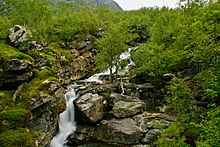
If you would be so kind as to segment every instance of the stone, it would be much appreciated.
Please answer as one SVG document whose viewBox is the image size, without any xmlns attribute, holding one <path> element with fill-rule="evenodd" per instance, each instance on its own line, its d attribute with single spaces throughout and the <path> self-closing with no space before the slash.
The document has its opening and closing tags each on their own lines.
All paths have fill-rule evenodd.
<svg viewBox="0 0 220 147">
<path fill-rule="evenodd" d="M 175 76 L 174 74 L 168 73 L 166 74 L 164 74 L 162 78 L 163 80 L 168 81 L 172 80 Z"/>
<path fill-rule="evenodd" d="M 100 123 L 95 126 L 78 126 L 75 132 L 70 135 L 67 139 L 71 147 L 72 146 L 81 146 L 86 145 L 90 143 L 102 143 L 103 146 L 107 145 L 106 144 L 110 145 L 123 146 L 130 146 L 135 144 L 139 144 L 143 136 L 143 135 L 140 129 L 131 118 L 127 118 L 125 119 L 120 119 L 104 120 Z"/>
<path fill-rule="evenodd" d="M 156 140 L 158 135 L 162 134 L 161 133 L 161 130 L 157 129 L 151 129 L 151 131 L 150 129 L 142 140 L 142 143 L 147 143 L 148 144 Z"/>
<path fill-rule="evenodd" d="M 37 97 L 36 98 L 32 98 L 29 103 L 29 111 L 30 109 L 32 115 L 30 119 L 28 121 L 28 129 L 29 127 L 31 131 L 39 131 L 41 132 L 37 139 L 39 144 L 39 146 L 49 146 L 50 142 L 52 138 L 58 131 L 58 113 L 62 112 L 60 107 L 59 104 L 63 103 L 64 105 L 61 105 L 65 107 L 65 101 L 64 95 L 66 91 L 60 84 L 55 81 L 51 81 L 47 80 L 44 82 L 48 82 L 48 86 L 49 94 L 41 94 Z"/>
<path fill-rule="evenodd" d="M 145 106 L 145 103 L 140 101 L 141 102 L 130 102 L 118 101 L 120 102 L 116 102 L 113 107 L 113 112 L 114 116 L 116 116 L 118 118 L 122 118 L 132 116 L 144 110 Z"/>
<path fill-rule="evenodd" d="M 48 61 L 47 57 L 41 54 L 37 57 L 35 65 L 36 68 L 42 68 L 40 67 L 47 66 L 48 65 Z"/>
<path fill-rule="evenodd" d="M 30 39 L 32 36 L 31 32 L 28 30 L 26 30 L 26 28 L 24 26 L 16 25 L 14 27 L 9 29 L 9 32 L 8 43 L 14 47 L 19 47 Z"/>
<path fill-rule="evenodd" d="M 11 60 L 5 61 L 4 66 L 3 64 L 4 71 L 8 71 L 6 72 L 11 71 L 9 72 L 18 71 L 28 71 L 33 67 L 33 63 L 32 62 L 28 60 L 12 59 Z"/>
<path fill-rule="evenodd" d="M 79 113 L 83 115 L 85 118 L 84 122 L 85 121 L 89 121 L 88 122 L 94 123 L 102 119 L 103 115 L 103 110 L 104 106 L 103 104 L 104 100 L 102 96 L 100 96 L 97 94 L 87 93 L 80 97 L 75 100 L 76 108 L 80 111 Z"/>
<path fill-rule="evenodd" d="M 93 137 L 98 141 L 105 142 L 111 144 L 122 144 L 127 145 L 138 144 L 141 139 L 143 135 L 140 129 L 131 118 L 125 118 L 127 119 L 122 119 L 118 120 L 114 119 L 110 120 L 105 120 L 101 122 L 100 126 L 98 126 L 94 132 Z"/>
<path fill-rule="evenodd" d="M 13 58 L 15 59 L 7 60 L 3 61 L 2 70 L 1 74 L 0 75 L 0 89 L 11 90 L 17 89 L 18 87 L 19 86 L 30 79 L 33 75 L 32 68 L 33 70 L 33 62 L 27 59 L 21 60 L 23 59 L 19 59 Z"/>
</svg>

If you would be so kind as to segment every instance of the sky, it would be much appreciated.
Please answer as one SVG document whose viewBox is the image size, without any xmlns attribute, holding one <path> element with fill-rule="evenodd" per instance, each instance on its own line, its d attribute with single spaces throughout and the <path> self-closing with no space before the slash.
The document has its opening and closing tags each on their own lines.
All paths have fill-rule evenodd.
<svg viewBox="0 0 220 147">
<path fill-rule="evenodd" d="M 140 9 L 142 7 L 152 7 L 157 6 L 161 7 L 166 6 L 170 7 L 174 7 L 178 6 L 175 4 L 179 2 L 179 0 L 113 0 L 116 2 L 123 8 L 121 9 L 128 10 L 133 10 Z"/>
</svg>

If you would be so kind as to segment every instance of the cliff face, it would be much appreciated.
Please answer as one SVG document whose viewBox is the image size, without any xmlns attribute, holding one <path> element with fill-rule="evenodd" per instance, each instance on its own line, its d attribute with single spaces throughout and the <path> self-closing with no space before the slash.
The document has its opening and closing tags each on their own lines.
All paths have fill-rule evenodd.
<svg viewBox="0 0 220 147">
<path fill-rule="evenodd" d="M 119 11 L 124 10 L 113 0 L 58 0 L 58 2 L 78 2 L 82 3 L 82 1 L 86 3 L 91 3 L 95 6 L 102 6 L 112 9 L 117 10 L 121 10 Z"/>
</svg>

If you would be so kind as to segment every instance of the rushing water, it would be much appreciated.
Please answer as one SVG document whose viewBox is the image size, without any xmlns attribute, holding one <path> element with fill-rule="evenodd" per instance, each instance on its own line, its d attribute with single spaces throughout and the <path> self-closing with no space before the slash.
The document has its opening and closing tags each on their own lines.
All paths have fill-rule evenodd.
<svg viewBox="0 0 220 147">
<path fill-rule="evenodd" d="M 128 72 L 129 72 L 129 71 L 131 67 L 131 66 L 135 66 L 135 63 L 131 60 L 131 56 L 130 52 L 137 49 L 137 47 L 133 47 L 135 48 L 129 48 L 128 51 L 124 52 L 120 55 L 120 61 L 125 60 L 126 60 L 130 63 L 128 64 L 124 67 L 124 69 L 119 72 L 119 76 L 120 74 L 122 75 Z M 106 76 L 110 75 L 110 69 L 107 70 L 103 72 L 98 73 L 93 75 L 87 79 L 83 80 L 80 80 L 80 82 L 97 82 L 102 83 L 102 80 L 99 78 L 102 76 Z M 116 72 L 116 67 L 113 67 L 112 70 L 113 73 Z"/>
<path fill-rule="evenodd" d="M 60 114 L 59 119 L 59 133 L 54 137 L 53 138 L 51 142 L 50 147 L 64 147 L 67 141 L 66 140 L 69 135 L 76 130 L 75 113 L 74 105 L 73 102 L 77 97 L 76 92 L 70 87 L 68 87 L 68 91 L 69 90 L 65 95 L 66 103 L 66 110 L 62 113 Z M 129 70 L 131 66 L 135 66 L 135 64 L 131 59 L 130 51 L 138 49 L 136 48 L 129 48 L 128 51 L 125 52 L 120 55 L 120 60 L 126 60 L 130 63 L 118 74 L 123 74 L 127 72 L 129 72 Z M 98 82 L 102 83 L 102 80 L 99 78 L 102 76 L 106 76 L 110 75 L 110 70 L 108 69 L 109 70 L 96 74 L 95 74 L 87 79 L 79 81 L 82 82 Z M 113 68 L 113 72 L 115 72 L 117 68 Z"/>
<path fill-rule="evenodd" d="M 62 113 L 60 114 L 59 119 L 59 133 L 54 137 L 53 138 L 51 142 L 50 147 L 61 147 L 65 146 L 66 140 L 69 135 L 73 132 L 74 132 L 76 128 L 75 115 L 75 110 L 73 102 L 77 97 L 75 90 L 70 87 L 68 87 L 68 91 L 69 90 L 65 95 L 66 103 L 66 110 Z"/>
</svg>

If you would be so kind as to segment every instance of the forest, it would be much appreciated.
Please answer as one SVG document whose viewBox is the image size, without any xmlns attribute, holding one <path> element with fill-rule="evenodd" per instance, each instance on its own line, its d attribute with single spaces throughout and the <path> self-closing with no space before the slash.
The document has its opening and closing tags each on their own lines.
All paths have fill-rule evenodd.
<svg viewBox="0 0 220 147">
<path fill-rule="evenodd" d="M 174 115 L 177 119 L 166 129 L 161 134 L 156 141 L 151 144 L 154 146 L 194 146 L 205 147 L 220 146 L 220 52 L 220 0 L 189 0 L 187 4 L 172 8 L 164 7 L 142 8 L 138 10 L 128 11 L 123 11 L 111 10 L 104 7 L 96 7 L 75 3 L 54 3 L 50 1 L 42 0 L 5 0 L 0 6 L 0 83 L 4 73 L 4 65 L 14 57 L 34 62 L 39 55 L 43 55 L 47 57 L 50 64 L 47 67 L 33 70 L 33 80 L 26 82 L 18 95 L 19 98 L 13 99 L 11 98 L 18 87 L 10 89 L 7 84 L 5 87 L 0 84 L 0 144 L 5 147 L 16 146 L 33 146 L 35 140 L 41 132 L 39 131 L 28 131 L 26 122 L 29 118 L 31 114 L 28 101 L 43 91 L 46 93 L 45 89 L 46 84 L 42 83 L 46 78 L 54 81 L 61 82 L 56 72 L 63 66 L 67 65 L 72 61 L 71 50 L 67 48 L 77 39 L 90 36 L 92 43 L 98 50 L 95 56 L 95 61 L 92 73 L 115 67 L 120 68 L 125 65 L 119 61 L 120 54 L 127 50 L 128 46 L 138 46 L 138 49 L 131 53 L 132 60 L 135 62 L 136 66 L 131 69 L 130 73 L 136 83 L 151 83 L 159 90 L 161 95 L 158 97 L 163 105 L 167 107 L 168 113 Z M 9 29 L 16 25 L 24 26 L 31 31 L 31 40 L 35 40 L 38 42 L 45 42 L 48 46 L 42 51 L 32 47 L 29 43 L 24 43 L 18 47 L 8 45 L 8 39 Z M 165 73 L 174 77 L 167 84 L 161 79 Z M 111 72 L 111 82 L 117 82 L 117 75 Z M 96 36 L 99 32 L 103 33 L 101 38 Z M 57 59 L 65 54 L 65 60 Z M 64 44 L 65 47 L 56 47 Z"/>
</svg>

